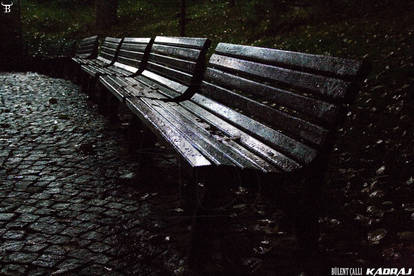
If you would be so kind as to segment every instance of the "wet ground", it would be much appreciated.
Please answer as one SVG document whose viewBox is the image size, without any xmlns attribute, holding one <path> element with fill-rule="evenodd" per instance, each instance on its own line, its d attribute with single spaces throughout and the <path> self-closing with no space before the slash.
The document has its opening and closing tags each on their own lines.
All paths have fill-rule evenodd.
<svg viewBox="0 0 414 276">
<path fill-rule="evenodd" d="M 113 122 L 99 113 L 96 106 L 70 81 L 52 78 L 34 73 L 2 73 L 0 77 L 0 275 L 134 275 L 180 275 L 189 273 L 185 257 L 190 235 L 190 226 L 181 209 L 177 163 L 173 155 L 164 147 L 157 144 L 150 148 L 137 148 L 137 141 L 128 139 L 129 124 L 127 119 Z M 414 263 L 414 224 L 413 180 L 408 145 L 412 141 L 408 133 L 401 144 L 399 166 L 387 162 L 379 163 L 364 159 L 379 153 L 369 151 L 389 145 L 385 138 L 376 142 L 365 153 L 353 148 L 349 133 L 362 133 L 363 124 L 355 124 L 360 103 L 350 112 L 352 118 L 340 132 L 340 137 L 332 158 L 325 193 L 326 208 L 320 221 L 322 231 L 319 243 L 321 257 L 315 259 L 315 266 L 338 266 L 355 267 L 389 265 L 405 266 Z M 229 202 L 230 217 L 226 218 L 230 225 L 213 243 L 218 245 L 204 265 L 207 270 L 220 274 L 293 275 L 300 271 L 300 264 L 294 262 L 294 251 L 297 244 L 281 211 L 266 208 L 258 195 L 242 196 L 248 192 L 240 190 L 238 199 Z M 407 132 L 402 124 L 401 133 Z"/>
<path fill-rule="evenodd" d="M 151 198 L 158 195 L 148 192 L 146 187 L 140 187 L 139 183 L 131 184 L 131 179 L 135 177 L 137 162 L 126 153 L 124 136 L 119 134 L 120 128 L 113 126 L 86 101 L 86 95 L 78 93 L 78 87 L 68 81 L 50 78 L 33 73 L 1 74 L 0 79 L 0 118 L 0 274 L 24 275 L 56 274 L 70 272 L 76 274 L 93 275 L 156 272 L 162 270 L 162 266 L 150 266 L 155 261 L 142 261 L 138 267 L 130 266 L 131 254 L 125 254 L 126 249 L 122 233 L 130 231 L 135 233 L 134 255 L 136 263 L 140 263 L 140 258 L 163 258 L 161 248 L 152 249 L 150 244 L 140 249 L 146 241 L 161 233 L 157 215 L 153 214 Z M 165 153 L 166 163 L 169 156 Z"/>
</svg>

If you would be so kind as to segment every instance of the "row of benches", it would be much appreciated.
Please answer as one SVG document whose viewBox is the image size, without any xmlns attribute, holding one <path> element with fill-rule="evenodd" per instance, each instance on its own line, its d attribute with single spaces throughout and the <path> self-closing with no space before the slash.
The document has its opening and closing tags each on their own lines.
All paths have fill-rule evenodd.
<svg viewBox="0 0 414 276">
<path fill-rule="evenodd" d="M 206 189 L 202 208 L 196 203 L 189 204 L 201 224 L 194 225 L 194 242 L 198 242 L 206 232 L 206 217 L 223 189 L 233 184 L 235 175 L 246 184 L 258 181 L 265 183 L 266 193 L 273 202 L 277 200 L 294 219 L 300 246 L 306 250 L 314 248 L 318 236 L 317 225 L 317 207 L 319 203 L 319 187 L 327 163 L 326 159 L 333 141 L 334 132 L 345 112 L 344 107 L 352 101 L 360 83 L 368 72 L 367 62 L 331 57 L 219 42 L 206 67 L 205 58 L 210 43 L 209 39 L 158 36 L 154 39 L 148 38 L 105 38 L 97 55 L 98 38 L 95 36 L 81 40 L 77 54 L 72 60 L 76 64 L 83 83 L 91 89 L 97 84 L 108 91 L 124 104 L 156 135 L 175 150 L 180 161 L 193 181 L 187 188 L 192 192 L 203 183 Z"/>
</svg>

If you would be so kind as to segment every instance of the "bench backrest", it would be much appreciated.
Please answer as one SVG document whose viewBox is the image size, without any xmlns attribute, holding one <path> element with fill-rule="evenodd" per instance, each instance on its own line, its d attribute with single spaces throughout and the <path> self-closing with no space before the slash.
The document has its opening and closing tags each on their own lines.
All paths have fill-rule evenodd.
<svg viewBox="0 0 414 276">
<path fill-rule="evenodd" d="M 147 63 L 142 75 L 157 83 L 175 90 L 180 93 L 184 92 L 187 87 L 200 81 L 204 64 L 205 54 L 210 44 L 210 40 L 203 38 L 177 37 L 171 37 L 157 36 L 152 45 Z"/>
<path fill-rule="evenodd" d="M 98 37 L 96 34 L 95 36 L 91 36 L 86 38 L 84 38 L 78 42 L 78 45 L 75 54 L 76 57 L 91 58 L 92 58 L 96 57 L 98 49 Z"/>
<path fill-rule="evenodd" d="M 113 63 L 115 60 L 118 50 L 119 47 L 122 41 L 122 38 L 106 37 L 105 38 L 100 48 L 99 54 L 97 58 L 97 59 L 109 64 Z"/>
<path fill-rule="evenodd" d="M 241 128 L 266 144 L 270 145 L 302 166 L 311 162 L 325 148 L 329 132 L 334 129 L 342 106 L 351 101 L 359 83 L 365 72 L 365 63 L 353 60 L 272 49 L 223 43 L 219 43 L 209 61 L 201 87 L 200 94 L 196 94 L 192 99 L 196 101 L 232 124 Z M 224 104 L 222 106 L 213 104 L 212 102 Z"/>
<path fill-rule="evenodd" d="M 123 40 L 117 55 L 116 61 L 113 65 L 131 72 L 132 73 L 136 73 L 141 69 L 144 64 L 147 57 L 147 53 L 151 46 L 152 38 L 145 38 L 125 37 Z"/>
</svg>

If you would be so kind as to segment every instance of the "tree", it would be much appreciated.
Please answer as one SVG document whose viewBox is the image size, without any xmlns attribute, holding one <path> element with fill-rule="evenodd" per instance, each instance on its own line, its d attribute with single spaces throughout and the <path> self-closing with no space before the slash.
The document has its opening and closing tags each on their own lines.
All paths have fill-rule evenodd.
<svg viewBox="0 0 414 276">
<path fill-rule="evenodd" d="M 99 30 L 103 31 L 117 22 L 117 18 L 118 0 L 104 0 L 106 1 L 99 0 L 95 0 L 96 23 L 96 28 Z"/>
</svg>

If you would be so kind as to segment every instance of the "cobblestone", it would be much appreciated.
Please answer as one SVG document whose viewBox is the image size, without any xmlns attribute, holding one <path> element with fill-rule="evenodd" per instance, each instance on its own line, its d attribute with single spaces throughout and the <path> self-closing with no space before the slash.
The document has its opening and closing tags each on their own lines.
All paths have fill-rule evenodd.
<svg viewBox="0 0 414 276">
<path fill-rule="evenodd" d="M 120 228 L 129 221 L 135 221 L 137 216 L 148 215 L 151 209 L 139 199 L 142 195 L 138 189 L 123 186 L 119 180 L 125 169 L 133 171 L 139 165 L 133 160 L 119 156 L 123 146 L 120 142 L 119 129 L 108 126 L 108 122 L 87 100 L 87 96 L 79 92 L 79 87 L 66 80 L 54 79 L 34 73 L 0 73 L 0 121 L 2 125 L 0 133 L 0 275 L 53 275 L 69 273 L 75 275 L 119 275 L 133 273 L 129 270 L 130 264 L 123 262 L 120 249 L 134 244 L 119 238 Z"/>
</svg>

